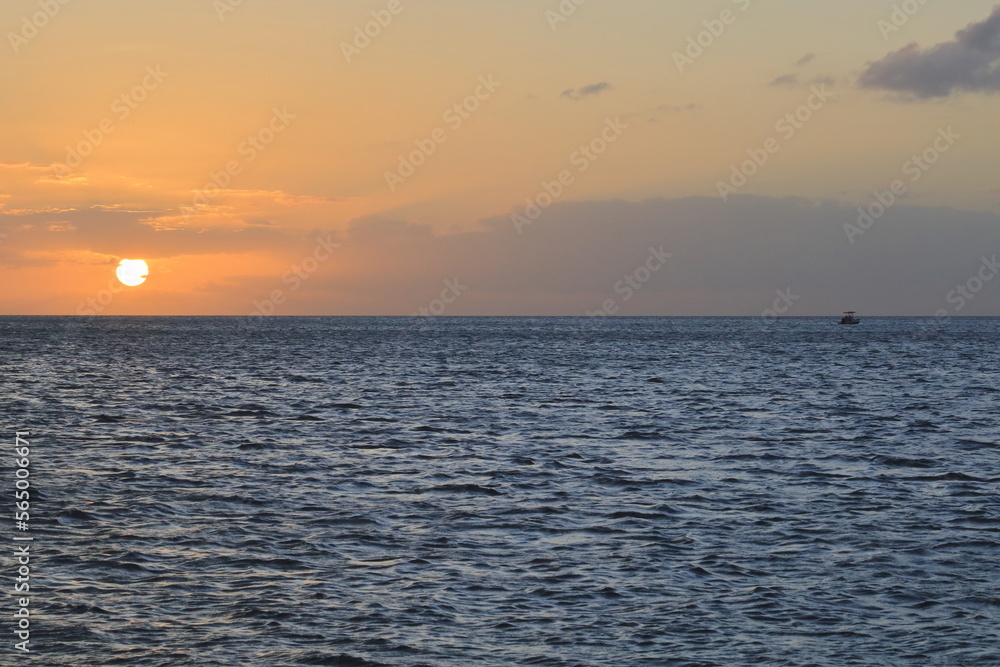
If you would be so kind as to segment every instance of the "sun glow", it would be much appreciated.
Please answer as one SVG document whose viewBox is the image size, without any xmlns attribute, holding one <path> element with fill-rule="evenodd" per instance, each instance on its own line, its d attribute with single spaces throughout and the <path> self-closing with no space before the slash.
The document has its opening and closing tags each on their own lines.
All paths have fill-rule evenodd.
<svg viewBox="0 0 1000 667">
<path fill-rule="evenodd" d="M 142 260 L 135 260 L 123 259 L 120 263 L 116 270 L 116 274 L 119 281 L 126 286 L 134 287 L 142 284 L 146 281 L 149 271 L 147 263 Z"/>
</svg>

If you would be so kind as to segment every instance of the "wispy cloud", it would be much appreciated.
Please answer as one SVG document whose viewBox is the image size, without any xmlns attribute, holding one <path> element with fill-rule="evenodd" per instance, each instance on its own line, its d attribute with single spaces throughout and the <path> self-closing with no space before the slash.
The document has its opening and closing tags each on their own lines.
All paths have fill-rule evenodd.
<svg viewBox="0 0 1000 667">
<path fill-rule="evenodd" d="M 0 215 L 7 216 L 32 216 L 42 214 L 57 214 L 73 212 L 77 209 L 71 208 L 45 207 L 47 208 L 40 208 L 10 209 L 3 211 Z"/>
<path fill-rule="evenodd" d="M 778 87 L 797 87 L 801 85 L 798 75 L 793 73 L 789 73 L 780 76 L 771 81 L 768 85 Z"/>
<path fill-rule="evenodd" d="M 836 82 L 836 78 L 828 75 L 818 75 L 803 81 L 798 74 L 793 73 L 789 73 L 780 76 L 771 81 L 768 85 L 774 87 L 781 87 L 796 88 L 812 84 L 833 86 Z"/>
<path fill-rule="evenodd" d="M 44 171 L 51 171 L 51 165 L 40 165 L 27 162 L 0 162 L 0 169 L 4 170 L 27 171 L 33 171 L 37 172 Z"/>
<path fill-rule="evenodd" d="M 662 114 L 669 114 L 693 111 L 697 109 L 698 105 L 694 103 L 690 103 L 686 105 L 659 105 L 652 111 Z"/>
<path fill-rule="evenodd" d="M 569 89 L 562 92 L 560 96 L 567 99 L 578 101 L 590 97 L 595 96 L 613 89 L 612 83 L 604 82 L 600 82 L 575 89 Z"/>
<path fill-rule="evenodd" d="M 691 113 L 699 109 L 700 105 L 693 103 L 682 105 L 676 105 L 662 104 L 648 110 L 626 114 L 623 117 L 627 120 L 645 120 L 651 123 L 659 122 L 660 118 L 677 114 Z"/>
<path fill-rule="evenodd" d="M 862 88 L 881 89 L 914 96 L 921 99 L 946 97 L 958 91 L 1000 93 L 1000 6 L 996 6 L 988 18 L 957 32 L 954 40 L 924 49 L 914 42 L 871 64 L 858 80 Z"/>
</svg>

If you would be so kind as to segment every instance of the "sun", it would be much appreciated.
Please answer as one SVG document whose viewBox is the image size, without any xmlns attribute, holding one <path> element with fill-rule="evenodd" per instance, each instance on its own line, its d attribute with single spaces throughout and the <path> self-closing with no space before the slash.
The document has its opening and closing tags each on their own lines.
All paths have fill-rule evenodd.
<svg viewBox="0 0 1000 667">
<path fill-rule="evenodd" d="M 132 287 L 139 286 L 145 282 L 149 272 L 148 264 L 142 260 L 138 260 L 122 259 L 116 270 L 117 279 L 123 284 Z"/>
</svg>

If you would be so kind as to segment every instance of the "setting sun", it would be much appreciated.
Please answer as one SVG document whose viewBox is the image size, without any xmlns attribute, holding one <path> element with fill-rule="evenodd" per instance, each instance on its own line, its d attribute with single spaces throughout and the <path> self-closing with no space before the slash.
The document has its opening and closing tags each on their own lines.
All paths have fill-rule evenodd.
<svg viewBox="0 0 1000 667">
<path fill-rule="evenodd" d="M 116 270 L 116 274 L 120 282 L 127 286 L 133 287 L 141 285 L 146 281 L 149 271 L 147 263 L 142 260 L 135 260 L 123 259 L 120 263 Z"/>
</svg>

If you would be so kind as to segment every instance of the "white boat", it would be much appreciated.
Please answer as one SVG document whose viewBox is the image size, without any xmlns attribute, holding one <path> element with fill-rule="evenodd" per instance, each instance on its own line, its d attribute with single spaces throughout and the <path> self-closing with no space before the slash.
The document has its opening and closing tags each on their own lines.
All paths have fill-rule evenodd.
<svg viewBox="0 0 1000 667">
<path fill-rule="evenodd" d="M 855 311 L 846 311 L 841 319 L 839 323 L 842 325 L 856 325 L 860 324 L 860 320 L 855 315 Z"/>
</svg>

